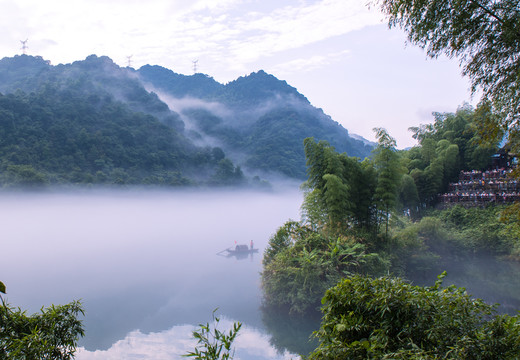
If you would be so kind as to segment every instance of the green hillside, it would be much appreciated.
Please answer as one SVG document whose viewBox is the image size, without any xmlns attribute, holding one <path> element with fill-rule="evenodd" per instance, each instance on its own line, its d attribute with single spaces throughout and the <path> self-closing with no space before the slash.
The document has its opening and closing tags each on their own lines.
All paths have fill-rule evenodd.
<svg viewBox="0 0 520 360">
<path fill-rule="evenodd" d="M 265 172 L 276 172 L 292 177 L 304 179 L 306 175 L 305 168 L 305 158 L 302 144 L 305 137 L 313 137 L 319 140 L 326 140 L 339 152 L 345 152 L 350 156 L 355 156 L 362 159 L 370 155 L 372 147 L 349 136 L 348 131 L 319 109 L 312 106 L 306 97 L 301 94 L 293 87 L 271 75 L 261 71 L 242 77 L 225 85 L 220 86 L 212 79 L 201 74 L 190 76 L 179 75 L 158 66 L 144 66 L 138 72 L 143 80 L 166 94 L 180 99 L 197 95 L 206 103 L 194 103 L 181 111 L 196 127 L 201 136 L 210 136 L 222 142 L 222 147 L 232 152 L 242 151 L 243 165 L 249 169 L 259 169 Z M 208 110 L 215 102 L 222 105 L 226 111 L 221 112 Z M 197 80 L 196 90 L 183 92 L 178 89 L 186 89 Z"/>
<path fill-rule="evenodd" d="M 251 177 L 258 175 L 264 177 L 284 175 L 294 178 L 305 178 L 305 161 L 302 139 L 309 137 L 328 141 L 339 151 L 363 158 L 369 154 L 371 148 L 349 137 L 347 131 L 320 110 L 313 107 L 303 95 L 283 81 L 261 71 L 223 85 L 203 74 L 186 76 L 158 66 L 145 66 L 138 70 L 118 67 L 110 58 L 92 55 L 81 61 L 54 66 L 40 57 L 22 55 L 0 60 L 0 183 L 4 185 L 83 184 L 237 185 L 247 183 L 241 168 Z M 173 106 L 167 99 L 175 99 Z"/>
</svg>

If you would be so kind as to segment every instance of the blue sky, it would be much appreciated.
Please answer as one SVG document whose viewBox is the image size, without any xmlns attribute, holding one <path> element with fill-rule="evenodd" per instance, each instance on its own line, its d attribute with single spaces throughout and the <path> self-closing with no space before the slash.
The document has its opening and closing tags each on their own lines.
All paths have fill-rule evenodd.
<svg viewBox="0 0 520 360">
<path fill-rule="evenodd" d="M 452 112 L 465 102 L 471 102 L 468 80 L 461 77 L 457 60 L 442 59 L 428 60 L 424 51 L 406 42 L 406 36 L 398 29 L 389 30 L 377 8 L 368 8 L 366 0 L 295 0 L 291 1 L 257 0 L 149 0 L 145 2 L 136 0 L 47 0 L 0 0 L 0 57 L 11 56 L 22 53 L 20 40 L 28 39 L 28 55 L 39 55 L 55 64 L 82 60 L 90 54 L 110 56 L 118 65 L 126 66 L 130 55 L 132 67 L 137 68 L 146 64 L 160 65 L 182 74 L 193 74 L 193 61 L 198 60 L 198 70 L 224 83 L 262 69 L 295 87 L 314 105 L 322 109 L 351 132 L 374 141 L 372 127 L 384 126 L 396 140 L 400 149 L 415 144 L 407 128 L 432 121 L 432 111 Z"/>
</svg>

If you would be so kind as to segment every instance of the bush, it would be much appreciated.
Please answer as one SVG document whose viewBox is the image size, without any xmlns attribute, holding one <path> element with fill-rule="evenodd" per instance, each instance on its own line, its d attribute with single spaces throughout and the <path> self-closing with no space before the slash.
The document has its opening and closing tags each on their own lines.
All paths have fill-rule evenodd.
<svg viewBox="0 0 520 360">
<path fill-rule="evenodd" d="M 495 316 L 495 307 L 487 304 L 481 300 L 471 298 L 464 289 L 453 286 L 442 288 L 443 273 L 433 287 L 422 287 L 410 285 L 399 278 L 383 277 L 374 279 L 358 275 L 345 279 L 328 291 L 323 299 L 323 316 L 320 330 L 315 333 L 321 342 L 318 348 L 310 355 L 309 359 L 495 359 L 507 359 L 516 358 L 520 352 L 520 318 L 506 315 Z"/>
<path fill-rule="evenodd" d="M 9 307 L 2 298 L 2 304 L 0 308 L 0 358 L 15 360 L 39 359 L 46 360 L 66 360 L 73 359 L 79 337 L 84 335 L 82 323 L 78 318 L 78 314 L 84 314 L 81 304 L 76 301 L 66 305 L 52 306 L 42 309 L 40 313 L 29 316 L 22 310 Z M 5 287 L 0 287 L 0 291 L 5 292 Z"/>
<path fill-rule="evenodd" d="M 290 313 L 302 314 L 317 309 L 325 291 L 344 277 L 356 272 L 361 273 L 380 274 L 387 271 L 389 264 L 377 254 L 367 253 L 365 245 L 355 242 L 351 239 L 344 237 L 328 237 L 307 227 L 301 226 L 294 222 L 288 222 L 272 237 L 264 254 L 262 278 L 262 284 L 266 305 L 281 307 L 287 307 Z"/>
</svg>

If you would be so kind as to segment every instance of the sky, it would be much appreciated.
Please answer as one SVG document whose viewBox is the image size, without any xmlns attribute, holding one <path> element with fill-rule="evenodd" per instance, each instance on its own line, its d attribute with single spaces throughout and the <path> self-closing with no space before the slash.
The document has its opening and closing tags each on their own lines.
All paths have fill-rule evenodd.
<svg viewBox="0 0 520 360">
<path fill-rule="evenodd" d="M 469 80 L 462 77 L 457 59 L 429 59 L 424 50 L 406 42 L 406 35 L 399 29 L 388 29 L 384 15 L 374 6 L 369 7 L 366 0 L 149 0 L 0 0 L 0 58 L 22 54 L 22 40 L 27 40 L 26 54 L 40 56 L 54 64 L 75 62 L 92 54 L 109 56 L 117 65 L 138 68 L 146 64 L 159 65 L 185 75 L 201 72 L 224 84 L 259 70 L 264 70 L 294 87 L 312 103 L 353 133 L 374 141 L 373 127 L 384 127 L 396 139 L 399 149 L 415 145 L 408 128 L 433 121 L 432 112 L 453 112 L 466 102 L 475 103 L 471 96 Z"/>
</svg>

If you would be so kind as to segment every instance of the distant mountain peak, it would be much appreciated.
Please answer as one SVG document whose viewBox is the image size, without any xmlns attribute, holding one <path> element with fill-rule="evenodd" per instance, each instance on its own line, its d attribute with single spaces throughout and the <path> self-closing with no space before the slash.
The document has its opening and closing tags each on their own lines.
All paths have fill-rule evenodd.
<svg viewBox="0 0 520 360">
<path fill-rule="evenodd" d="M 176 73 L 169 69 L 156 65 L 144 65 L 137 71 L 140 77 L 144 82 L 152 84 L 158 90 L 167 91 L 171 95 L 178 98 L 189 97 L 199 97 L 205 99 L 213 97 L 215 93 L 223 88 L 223 85 L 214 80 L 213 78 L 207 75 L 199 73 L 192 75 L 185 75 Z"/>
<path fill-rule="evenodd" d="M 286 96 L 299 100 L 309 105 L 308 99 L 285 81 L 277 78 L 273 75 L 266 73 L 263 69 L 248 75 L 240 77 L 237 79 L 226 84 L 226 88 L 227 96 L 236 102 L 249 105 L 259 101 L 265 101 L 270 99 L 274 99 Z"/>
<path fill-rule="evenodd" d="M 377 143 L 370 141 L 363 137 L 357 134 L 350 133 L 349 136 L 354 139 L 361 141 L 366 145 L 373 147 L 376 147 L 377 145 Z"/>
<path fill-rule="evenodd" d="M 122 68 L 113 61 L 110 57 L 106 56 L 98 56 L 93 54 L 88 56 L 82 61 L 76 61 L 72 63 L 72 66 L 77 66 L 83 69 L 92 69 L 97 71 L 102 68 L 106 71 L 120 71 Z"/>
</svg>

